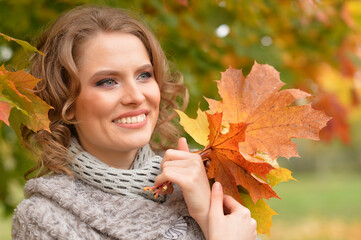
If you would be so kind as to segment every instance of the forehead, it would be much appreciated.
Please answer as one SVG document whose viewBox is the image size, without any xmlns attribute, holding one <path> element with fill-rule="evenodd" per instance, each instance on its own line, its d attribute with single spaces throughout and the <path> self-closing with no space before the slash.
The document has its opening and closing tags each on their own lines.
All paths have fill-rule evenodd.
<svg viewBox="0 0 361 240">
<path fill-rule="evenodd" d="M 88 67 L 88 65 L 105 65 L 112 66 L 116 67 L 116 65 L 133 65 L 149 63 L 150 61 L 148 52 L 143 43 L 138 37 L 132 34 L 119 32 L 103 32 L 95 34 L 95 36 L 89 39 L 80 47 L 79 56 L 77 63 L 79 70 L 84 67 Z"/>
</svg>

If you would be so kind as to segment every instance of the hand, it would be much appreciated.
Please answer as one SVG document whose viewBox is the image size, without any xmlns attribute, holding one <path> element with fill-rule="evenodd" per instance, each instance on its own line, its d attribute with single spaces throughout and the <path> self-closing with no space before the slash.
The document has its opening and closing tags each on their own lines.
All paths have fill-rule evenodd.
<svg viewBox="0 0 361 240">
<path fill-rule="evenodd" d="M 166 151 L 161 165 L 162 173 L 156 178 L 155 187 L 167 181 L 174 183 L 180 186 L 181 189 L 190 214 L 197 222 L 206 235 L 208 231 L 208 214 L 210 203 L 210 187 L 203 162 L 199 154 L 189 152 L 188 146 L 185 138 L 179 138 L 177 150 L 170 149 Z"/>
<path fill-rule="evenodd" d="M 257 237 L 257 233 L 256 228 L 257 224 L 255 220 L 252 218 L 249 210 L 240 204 L 233 198 L 227 195 L 223 195 L 223 190 L 221 184 L 215 181 L 212 188 L 210 209 L 209 214 L 208 235 L 210 240 L 218 240 L 222 239 L 233 240 L 255 240 Z"/>
</svg>

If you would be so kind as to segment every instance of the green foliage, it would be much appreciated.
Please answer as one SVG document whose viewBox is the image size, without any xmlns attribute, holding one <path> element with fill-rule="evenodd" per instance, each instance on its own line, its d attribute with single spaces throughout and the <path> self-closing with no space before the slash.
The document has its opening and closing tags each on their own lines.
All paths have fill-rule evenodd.
<svg viewBox="0 0 361 240">
<path fill-rule="evenodd" d="M 0 34 L 5 40 L 9 41 L 13 41 L 17 43 L 23 47 L 23 48 L 26 52 L 30 52 L 31 53 L 36 52 L 42 55 L 44 55 L 43 53 L 39 51 L 33 46 L 28 43 L 28 42 L 21 40 L 13 38 L 2 33 L 0 33 Z"/>
</svg>

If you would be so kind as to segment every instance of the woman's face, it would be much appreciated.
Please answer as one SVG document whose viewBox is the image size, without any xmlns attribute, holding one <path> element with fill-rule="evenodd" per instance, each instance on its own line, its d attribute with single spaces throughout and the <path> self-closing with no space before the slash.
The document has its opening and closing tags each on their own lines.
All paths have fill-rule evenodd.
<svg viewBox="0 0 361 240">
<path fill-rule="evenodd" d="M 81 53 L 78 64 L 81 91 L 75 103 L 74 116 L 77 122 L 76 127 L 80 142 L 84 149 L 104 162 L 113 167 L 125 168 L 129 167 L 129 158 L 132 162 L 138 149 L 149 142 L 158 118 L 160 98 L 160 90 L 154 77 L 153 68 L 146 49 L 140 39 L 133 35 L 125 33 L 113 32 L 111 33 L 100 33 L 86 42 L 81 48 Z M 119 158 L 124 159 L 127 163 L 122 163 Z"/>
</svg>

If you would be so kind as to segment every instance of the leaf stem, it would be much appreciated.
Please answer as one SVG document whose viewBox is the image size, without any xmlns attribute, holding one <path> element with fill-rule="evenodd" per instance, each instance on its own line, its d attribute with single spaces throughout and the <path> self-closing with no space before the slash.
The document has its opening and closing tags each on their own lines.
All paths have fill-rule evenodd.
<svg viewBox="0 0 361 240">
<path fill-rule="evenodd" d="M 156 200 L 158 198 L 160 193 L 163 191 L 163 192 L 167 191 L 168 185 L 169 184 L 171 183 L 168 181 L 165 182 L 157 186 L 151 187 L 144 187 L 143 190 L 146 191 L 150 191 L 153 195 Z"/>
</svg>

